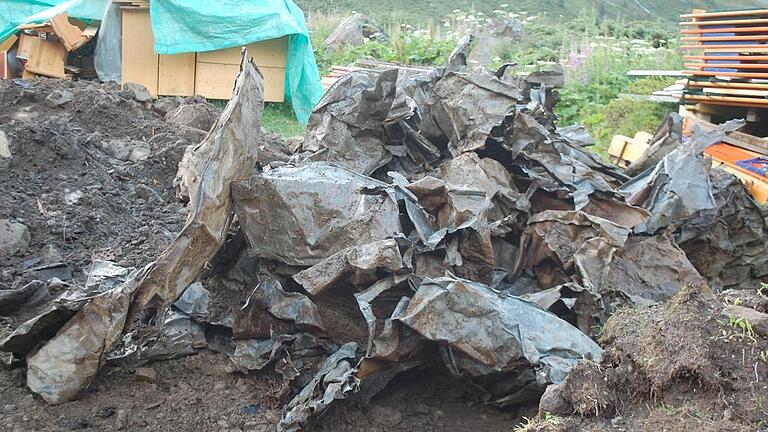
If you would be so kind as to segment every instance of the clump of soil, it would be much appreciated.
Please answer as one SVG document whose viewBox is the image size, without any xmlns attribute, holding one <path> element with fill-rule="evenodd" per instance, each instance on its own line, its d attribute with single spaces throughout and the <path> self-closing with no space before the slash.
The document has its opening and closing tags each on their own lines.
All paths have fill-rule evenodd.
<svg viewBox="0 0 768 432">
<path fill-rule="evenodd" d="M 733 291 L 714 296 L 706 285 L 693 285 L 684 289 L 664 305 L 653 307 L 620 310 L 607 321 L 600 342 L 605 350 L 601 363 L 584 362 L 573 369 L 561 389 L 561 394 L 577 416 L 570 417 L 544 416 L 528 426 L 529 431 L 601 430 L 652 431 L 729 431 L 764 430 L 768 425 L 768 340 L 762 335 L 750 333 L 721 314 L 724 303 L 734 296 Z M 760 301 L 758 294 L 746 293 L 757 305 Z"/>
<path fill-rule="evenodd" d="M 149 263 L 172 240 L 183 225 L 186 210 L 174 197 L 172 181 L 186 146 L 198 142 L 205 132 L 165 121 L 164 113 L 171 106 L 182 104 L 201 105 L 207 110 L 216 110 L 203 99 L 193 98 L 138 102 L 131 92 L 122 92 L 116 84 L 41 78 L 27 81 L 17 80 L 0 81 L 0 130 L 8 140 L 11 158 L 0 158 L 0 184 L 4 185 L 0 199 L 0 219 L 9 219 L 26 225 L 32 235 L 28 250 L 15 256 L 0 258 L 0 281 L 8 286 L 16 286 L 29 280 L 24 271 L 40 264 L 43 249 L 52 247 L 73 270 L 72 284 L 84 279 L 83 270 L 96 258 L 107 259 L 128 267 L 137 267 Z"/>
</svg>

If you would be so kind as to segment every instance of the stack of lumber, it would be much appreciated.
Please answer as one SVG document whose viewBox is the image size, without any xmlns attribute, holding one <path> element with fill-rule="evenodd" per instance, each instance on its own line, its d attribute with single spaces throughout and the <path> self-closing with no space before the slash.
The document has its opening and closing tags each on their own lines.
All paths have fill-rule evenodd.
<svg viewBox="0 0 768 432">
<path fill-rule="evenodd" d="M 689 52 L 685 57 L 685 74 L 690 77 L 684 96 L 686 103 L 697 103 L 707 105 L 722 105 L 746 108 L 768 108 L 768 8 L 736 11 L 712 12 L 694 10 L 692 14 L 680 15 L 685 21 L 681 22 L 682 44 L 681 48 Z"/>
<path fill-rule="evenodd" d="M 432 67 L 412 65 L 405 65 L 369 59 L 359 59 L 349 66 L 331 66 L 331 72 L 322 78 L 322 83 L 323 87 L 326 91 L 338 81 L 342 77 L 356 70 L 369 70 L 382 71 L 395 68 L 405 70 L 417 72 L 428 72 L 432 70 Z"/>
</svg>

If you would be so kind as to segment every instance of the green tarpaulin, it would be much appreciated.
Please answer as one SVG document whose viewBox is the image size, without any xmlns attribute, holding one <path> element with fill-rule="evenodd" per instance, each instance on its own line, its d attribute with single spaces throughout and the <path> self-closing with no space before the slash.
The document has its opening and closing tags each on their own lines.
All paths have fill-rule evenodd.
<svg viewBox="0 0 768 432">
<path fill-rule="evenodd" d="M 35 22 L 42 22 L 66 10 L 70 16 L 82 19 L 101 19 L 110 1 L 104 0 L 0 0 L 0 41 L 4 40 L 17 31 L 19 25 Z"/>
<path fill-rule="evenodd" d="M 211 1 L 189 0 L 156 0 L 150 2 L 150 12 L 155 39 L 155 50 L 161 54 L 214 50 L 244 45 L 252 42 L 288 36 L 288 48 L 286 74 L 286 99 L 291 100 L 299 122 L 306 124 L 312 109 L 322 95 L 323 91 L 303 13 L 291 0 L 223 0 Z"/>
<path fill-rule="evenodd" d="M 150 13 L 155 43 L 155 51 L 160 54 L 208 51 L 244 45 L 254 42 L 288 36 L 285 96 L 292 104 L 298 120 L 305 125 L 315 104 L 319 101 L 323 91 L 303 13 L 291 0 L 152 0 L 150 4 Z M 31 22 L 30 17 L 34 17 L 34 21 L 42 21 L 67 9 L 72 17 L 90 19 L 100 19 L 110 2 L 106 0 L 75 0 L 67 1 L 45 0 L 0 0 L 0 30 L 0 41 L 15 32 L 20 24 Z"/>
</svg>

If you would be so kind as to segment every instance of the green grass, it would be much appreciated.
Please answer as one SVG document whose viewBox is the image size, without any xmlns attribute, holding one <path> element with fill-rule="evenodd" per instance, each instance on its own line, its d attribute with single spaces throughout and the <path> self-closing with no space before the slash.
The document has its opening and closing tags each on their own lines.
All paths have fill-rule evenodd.
<svg viewBox="0 0 768 432">
<path fill-rule="evenodd" d="M 291 103 L 266 103 L 264 109 L 262 116 L 262 126 L 269 131 L 287 137 L 299 136 L 303 135 L 305 127 L 296 120 Z"/>
</svg>

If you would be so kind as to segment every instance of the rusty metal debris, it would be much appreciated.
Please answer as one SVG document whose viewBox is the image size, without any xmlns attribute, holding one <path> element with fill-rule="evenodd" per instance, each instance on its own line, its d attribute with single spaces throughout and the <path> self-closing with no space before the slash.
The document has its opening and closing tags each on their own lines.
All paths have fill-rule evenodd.
<svg viewBox="0 0 768 432">
<path fill-rule="evenodd" d="M 540 397 L 547 385 L 562 383 L 572 367 L 582 359 L 598 360 L 602 349 L 589 337 L 619 307 L 642 307 L 667 300 L 686 285 L 708 281 L 713 289 L 752 287 L 768 274 L 766 215 L 733 176 L 710 166 L 700 150 L 736 125 L 728 124 L 679 145 L 676 118 L 668 119 L 632 178 L 585 150 L 590 140 L 580 128 L 556 129 L 552 110 L 563 71 L 553 70 L 517 78 L 505 66 L 495 73 L 467 67 L 464 40 L 444 67 L 428 72 L 397 70 L 352 72 L 331 87 L 314 111 L 303 142 L 288 156 L 285 145 L 260 142 L 261 78 L 251 63 L 243 62 L 231 102 L 202 144 L 188 149 L 175 181 L 180 194 L 190 196 L 188 224 L 157 260 L 138 272 L 95 261 L 84 290 L 73 288 L 69 301 L 63 296 L 0 343 L 0 349 L 28 359 L 27 385 L 51 404 L 75 399 L 107 360 L 130 367 L 210 349 L 228 355 L 229 370 L 247 374 L 273 367 L 282 378 L 280 430 L 295 431 L 312 421 L 334 401 L 355 395 L 364 403 L 404 371 L 418 367 L 439 368 L 463 379 L 484 402 L 507 407 Z M 0 308 L 16 309 L 46 285 L 42 282 L 30 287 L 0 291 Z"/>
</svg>

